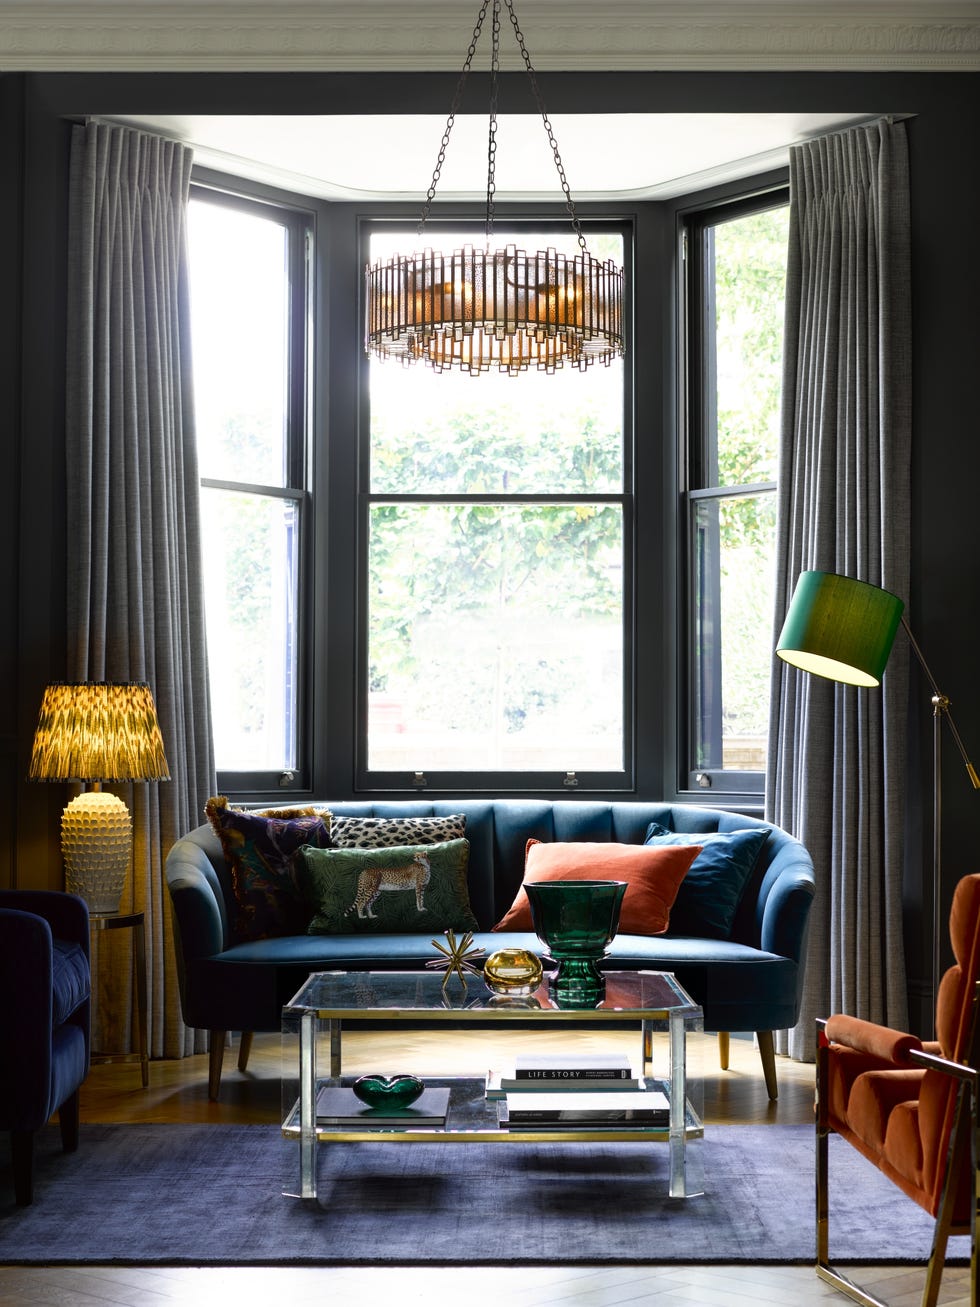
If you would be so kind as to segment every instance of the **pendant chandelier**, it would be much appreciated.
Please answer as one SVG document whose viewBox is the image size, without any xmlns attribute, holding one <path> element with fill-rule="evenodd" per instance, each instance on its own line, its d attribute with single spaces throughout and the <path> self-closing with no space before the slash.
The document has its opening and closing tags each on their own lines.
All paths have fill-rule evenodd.
<svg viewBox="0 0 980 1307">
<path fill-rule="evenodd" d="M 550 373 L 567 364 L 582 370 L 599 361 L 606 365 L 623 354 L 623 272 L 612 260 L 602 263 L 590 256 L 575 208 L 554 134 L 511 0 L 483 0 L 457 86 L 418 226 L 420 239 L 432 206 L 451 133 L 488 9 L 492 11 L 488 169 L 486 199 L 486 247 L 481 250 L 467 245 L 449 254 L 430 249 L 386 259 L 366 268 L 366 349 L 369 354 L 410 364 L 421 360 L 439 372 L 456 367 L 475 376 L 490 369 L 516 375 L 531 368 Z M 553 154 L 566 206 L 580 248 L 570 257 L 551 249 L 529 253 L 510 245 L 491 250 L 493 236 L 501 2 L 506 8 Z"/>
</svg>

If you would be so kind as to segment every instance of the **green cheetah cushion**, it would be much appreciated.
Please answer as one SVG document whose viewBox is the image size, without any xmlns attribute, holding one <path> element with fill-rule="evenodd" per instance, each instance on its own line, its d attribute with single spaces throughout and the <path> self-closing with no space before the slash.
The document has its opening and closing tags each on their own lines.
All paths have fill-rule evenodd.
<svg viewBox="0 0 980 1307">
<path fill-rule="evenodd" d="M 463 838 L 433 844 L 396 846 L 380 848 L 304 848 L 297 856 L 300 886 L 314 912 L 307 931 L 311 934 L 385 934 L 416 933 L 439 934 L 447 930 L 474 931 L 479 928 L 469 902 L 467 880 L 469 842 Z"/>
</svg>

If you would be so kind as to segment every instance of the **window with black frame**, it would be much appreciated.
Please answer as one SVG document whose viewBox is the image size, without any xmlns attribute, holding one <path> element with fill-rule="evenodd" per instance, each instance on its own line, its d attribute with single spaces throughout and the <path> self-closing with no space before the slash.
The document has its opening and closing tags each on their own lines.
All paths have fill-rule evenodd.
<svg viewBox="0 0 980 1307">
<path fill-rule="evenodd" d="M 364 786 L 489 784 L 621 788 L 628 771 L 630 744 L 628 688 L 632 509 L 623 363 L 512 376 L 497 372 L 469 374 L 367 359 L 369 414 L 361 502 L 361 581 L 366 617 L 361 665 L 363 722 L 358 775 Z M 520 248 L 576 251 L 575 233 L 524 227 L 506 236 Z M 623 263 L 625 239 L 621 230 L 589 230 L 588 245 L 593 257 Z M 482 241 L 483 227 L 426 230 L 426 244 L 449 251 Z M 387 257 L 406 241 L 406 233 L 378 223 L 370 229 L 368 262 Z"/>
<path fill-rule="evenodd" d="M 300 591 L 307 493 L 306 446 L 309 404 L 308 353 L 310 298 L 308 269 L 312 224 L 309 214 L 195 185 L 189 205 L 189 248 L 195 408 L 201 491 L 202 542 L 212 714 L 217 768 L 222 786 L 229 789 L 287 788 L 301 784 L 302 711 L 301 674 L 303 628 Z"/>
<path fill-rule="evenodd" d="M 788 211 L 788 194 L 783 190 L 688 215 L 684 223 L 687 333 L 687 481 L 685 529 L 689 611 L 688 786 L 726 791 L 761 792 L 764 787 L 772 642 L 775 524 Z"/>
</svg>

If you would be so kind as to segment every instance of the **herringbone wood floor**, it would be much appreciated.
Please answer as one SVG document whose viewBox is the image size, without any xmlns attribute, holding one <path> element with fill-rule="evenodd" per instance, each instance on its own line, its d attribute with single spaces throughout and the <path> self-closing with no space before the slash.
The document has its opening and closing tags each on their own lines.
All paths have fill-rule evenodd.
<svg viewBox="0 0 980 1307">
<path fill-rule="evenodd" d="M 752 1303 L 799 1307 L 848 1301 L 817 1280 L 813 1268 L 676 1265 L 671 1267 L 426 1269 L 266 1268 L 0 1267 L 0 1303 L 132 1307 L 231 1301 L 238 1307 L 281 1301 L 292 1307 L 356 1304 L 363 1307 L 465 1301 L 473 1307 L 502 1303 L 512 1307 L 672 1307 L 751 1307 Z M 93 1067 L 83 1093 L 82 1119 L 92 1122 L 275 1122 L 279 1119 L 281 1049 L 277 1036 L 257 1036 L 246 1074 L 236 1071 L 237 1049 L 228 1051 L 220 1103 L 207 1100 L 207 1056 L 151 1064 L 149 1089 L 140 1089 L 138 1067 L 120 1064 Z M 714 1039 L 703 1037 L 694 1053 L 704 1075 L 706 1123 L 810 1123 L 813 1118 L 813 1067 L 777 1058 L 780 1095 L 776 1104 L 767 1100 L 757 1053 L 751 1041 L 733 1038 L 729 1071 L 719 1069 Z M 384 1032 L 345 1035 L 345 1071 L 354 1072 L 388 1066 L 430 1074 L 469 1070 L 477 1074 L 507 1059 L 496 1044 L 514 1037 L 484 1030 L 453 1036 L 409 1033 L 409 1044 Z M 911 1307 L 919 1302 L 924 1275 L 919 1269 L 872 1267 L 854 1269 L 854 1277 L 894 1307 Z M 968 1307 L 966 1271 L 951 1269 L 944 1276 L 942 1307 Z M 587 1039 L 597 1049 L 618 1036 L 593 1035 Z"/>
</svg>

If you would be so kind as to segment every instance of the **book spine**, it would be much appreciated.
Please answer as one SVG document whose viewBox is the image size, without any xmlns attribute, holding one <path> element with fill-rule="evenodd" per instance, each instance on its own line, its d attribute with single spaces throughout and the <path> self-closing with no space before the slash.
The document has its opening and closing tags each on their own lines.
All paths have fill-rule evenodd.
<svg viewBox="0 0 980 1307">
<path fill-rule="evenodd" d="M 627 1079 L 601 1082 L 597 1085 L 593 1079 L 565 1079 L 557 1081 L 531 1081 L 506 1078 L 500 1081 L 500 1088 L 509 1091 L 529 1091 L 533 1089 L 551 1089 L 555 1091 L 591 1090 L 595 1091 L 630 1090 L 636 1091 L 642 1089 L 642 1082 L 636 1079 Z"/>
<path fill-rule="evenodd" d="M 537 1112 L 533 1110 L 509 1111 L 508 1118 L 510 1125 L 539 1122 L 548 1123 L 584 1124 L 610 1122 L 633 1122 L 650 1124 L 665 1120 L 665 1114 L 661 1112 L 645 1112 L 634 1110 L 627 1110 L 622 1112 L 586 1111 L 582 1112 L 570 1111 L 546 1111 Z"/>
<path fill-rule="evenodd" d="M 585 1081 L 630 1079 L 633 1073 L 629 1066 L 622 1067 L 592 1068 L 518 1068 L 515 1073 L 514 1080 L 559 1081 L 571 1079 Z"/>
<path fill-rule="evenodd" d="M 527 1122 L 510 1120 L 499 1123 L 503 1129 L 514 1131 L 524 1130 L 545 1131 L 575 1130 L 586 1129 L 593 1131 L 621 1131 L 630 1129 L 665 1130 L 669 1128 L 669 1120 L 665 1119 L 604 1120 L 588 1121 L 547 1121 Z"/>
</svg>

